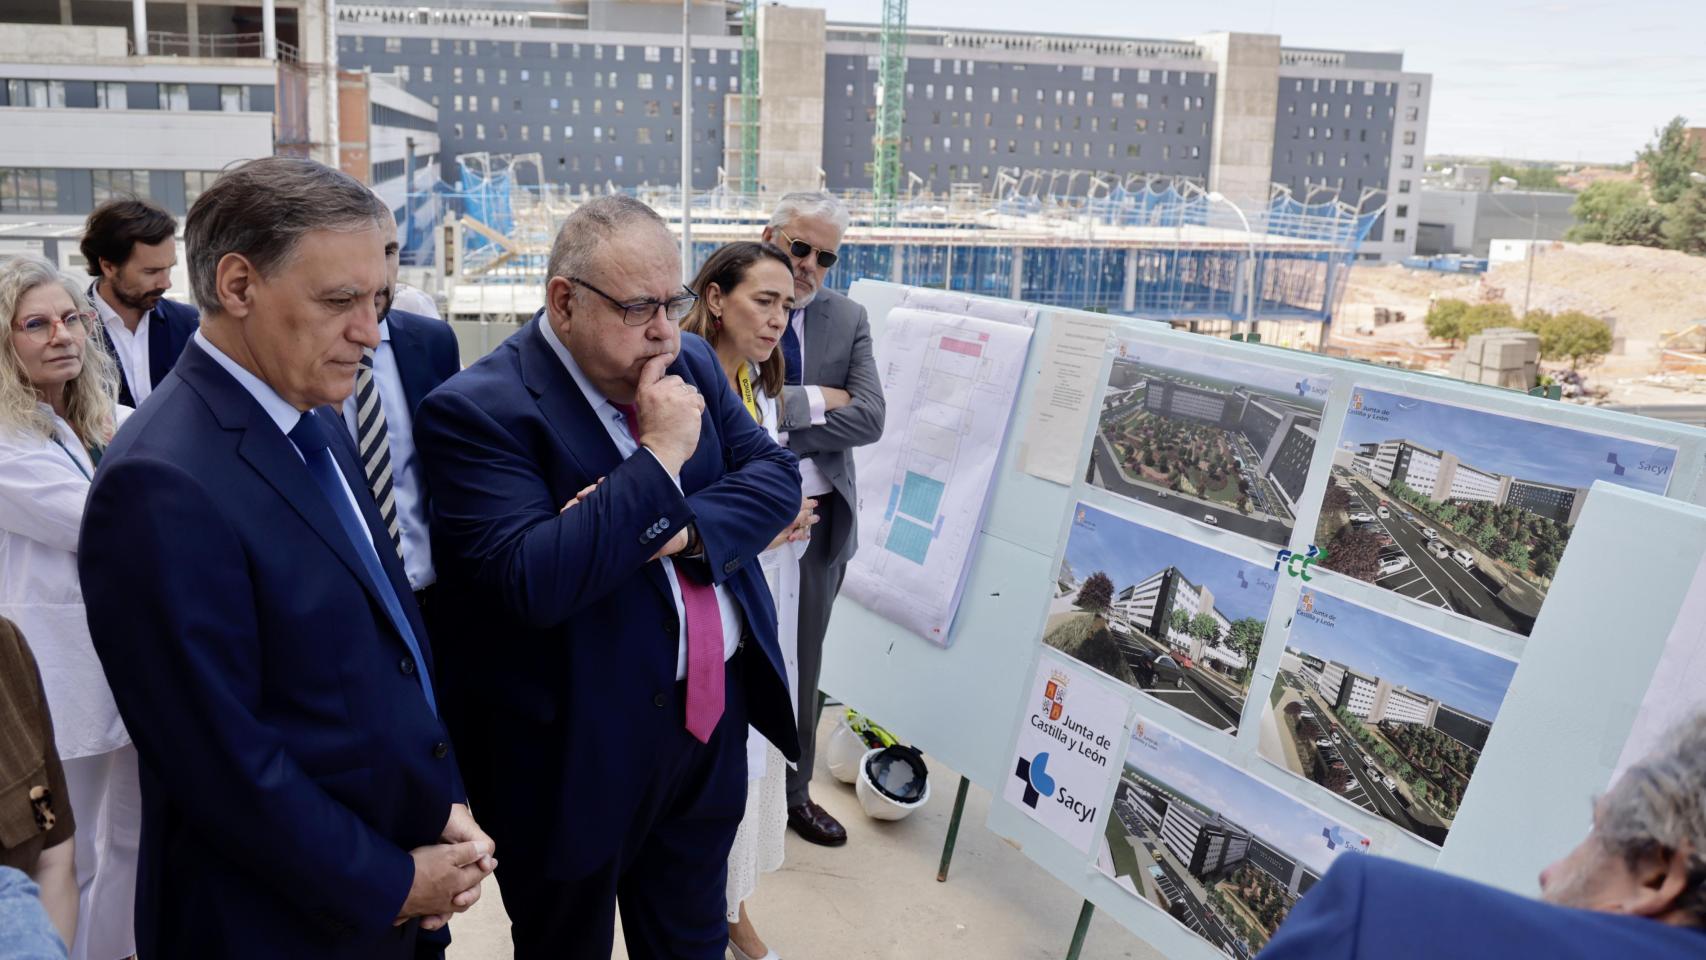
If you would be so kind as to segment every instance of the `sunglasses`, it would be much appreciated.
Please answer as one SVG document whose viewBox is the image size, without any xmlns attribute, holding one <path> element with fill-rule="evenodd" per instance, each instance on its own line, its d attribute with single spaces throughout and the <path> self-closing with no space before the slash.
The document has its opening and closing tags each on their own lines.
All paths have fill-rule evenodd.
<svg viewBox="0 0 1706 960">
<path fill-rule="evenodd" d="M 838 260 L 838 253 L 814 247 L 804 241 L 792 239 L 785 232 L 777 231 L 787 243 L 790 254 L 797 260 L 803 260 L 815 252 L 817 265 L 826 270 L 831 268 Z"/>
</svg>

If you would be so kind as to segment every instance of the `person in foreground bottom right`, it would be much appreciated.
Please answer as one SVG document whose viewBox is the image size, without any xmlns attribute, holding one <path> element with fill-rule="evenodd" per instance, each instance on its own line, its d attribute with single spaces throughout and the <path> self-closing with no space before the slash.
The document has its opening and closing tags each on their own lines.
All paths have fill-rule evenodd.
<svg viewBox="0 0 1706 960">
<path fill-rule="evenodd" d="M 1343 855 L 1292 912 L 1261 955 L 1261 960 L 1436 957 L 1471 958 L 1546 957 L 1550 959 L 1636 957 L 1646 960 L 1706 957 L 1706 711 L 1675 726 L 1659 749 L 1629 769 L 1594 805 L 1592 829 L 1579 846 L 1540 873 L 1541 902 L 1433 871 L 1377 857 Z"/>
</svg>

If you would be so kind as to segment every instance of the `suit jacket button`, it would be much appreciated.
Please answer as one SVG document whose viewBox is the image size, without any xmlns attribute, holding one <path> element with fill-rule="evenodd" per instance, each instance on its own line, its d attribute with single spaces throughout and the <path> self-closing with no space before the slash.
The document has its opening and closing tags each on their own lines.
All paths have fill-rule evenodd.
<svg viewBox="0 0 1706 960">
<path fill-rule="evenodd" d="M 658 521 L 657 525 L 661 530 L 665 530 L 669 529 L 670 524 L 668 519 L 665 516 Z"/>
<path fill-rule="evenodd" d="M 654 706 L 660 708 L 664 707 L 666 703 L 666 697 L 662 694 L 658 694 L 654 696 L 653 701 Z"/>
<path fill-rule="evenodd" d="M 432 754 L 435 759 L 443 759 L 447 756 L 449 751 L 448 744 L 442 740 L 433 745 Z"/>
<path fill-rule="evenodd" d="M 739 560 L 731 560 L 723 565 L 723 572 L 726 574 L 731 574 L 737 570 L 739 566 Z"/>
<path fill-rule="evenodd" d="M 399 662 L 399 669 L 402 674 L 407 675 L 412 675 L 416 668 L 412 657 L 404 657 Z"/>
</svg>

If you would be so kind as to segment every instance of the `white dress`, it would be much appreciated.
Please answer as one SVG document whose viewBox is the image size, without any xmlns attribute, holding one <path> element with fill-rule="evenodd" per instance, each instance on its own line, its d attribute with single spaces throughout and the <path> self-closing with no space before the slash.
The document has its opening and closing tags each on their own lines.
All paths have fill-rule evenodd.
<svg viewBox="0 0 1706 960">
<path fill-rule="evenodd" d="M 754 893 L 760 874 L 778 869 L 783 861 L 786 824 L 786 773 L 789 765 L 780 751 L 749 726 L 747 748 L 749 778 L 745 812 L 729 855 L 726 901 L 727 918 L 730 923 L 738 922 L 740 904 Z M 809 542 L 785 544 L 761 554 L 759 559 L 778 612 L 778 638 L 786 667 L 791 702 L 796 702 L 798 667 L 797 617 L 799 600 L 798 561 Z M 776 400 L 759 393 L 755 396 L 768 433 L 775 439 L 779 417 Z"/>
<path fill-rule="evenodd" d="M 76 941 L 71 947 L 71 960 L 117 960 L 135 953 L 132 918 L 140 834 L 141 809 L 137 760 L 89 635 L 77 564 L 78 538 L 94 465 L 68 423 L 54 416 L 55 438 L 14 430 L 0 430 L 0 615 L 16 623 L 38 663 L 76 823 L 75 857 L 80 899 Z M 133 411 L 120 405 L 116 416 L 120 423 Z"/>
</svg>

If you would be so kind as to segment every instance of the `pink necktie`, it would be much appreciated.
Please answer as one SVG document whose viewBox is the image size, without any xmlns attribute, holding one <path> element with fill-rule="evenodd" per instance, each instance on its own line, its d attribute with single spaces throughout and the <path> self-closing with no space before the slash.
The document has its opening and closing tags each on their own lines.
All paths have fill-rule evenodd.
<svg viewBox="0 0 1706 960">
<path fill-rule="evenodd" d="M 688 732 L 703 744 L 708 742 L 724 710 L 724 640 L 719 606 L 714 587 L 710 584 L 697 582 L 687 571 L 687 565 L 675 564 L 676 580 L 680 590 L 686 627 L 686 645 L 687 649 L 685 725 Z M 639 441 L 636 405 L 611 402 L 623 414 L 630 434 Z"/>
</svg>

